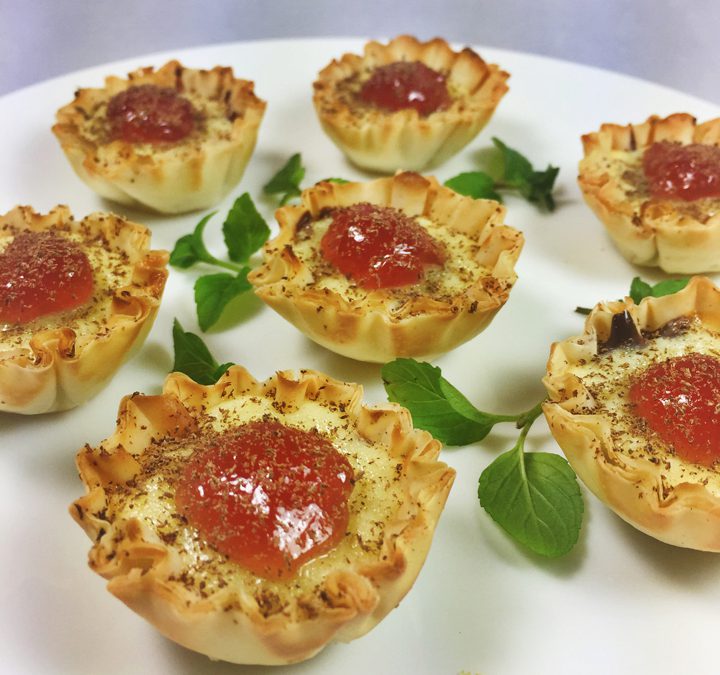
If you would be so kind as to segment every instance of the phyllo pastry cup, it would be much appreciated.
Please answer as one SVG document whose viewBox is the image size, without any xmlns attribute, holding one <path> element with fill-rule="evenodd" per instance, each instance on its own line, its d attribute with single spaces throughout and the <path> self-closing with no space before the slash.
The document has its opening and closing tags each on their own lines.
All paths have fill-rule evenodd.
<svg viewBox="0 0 720 675">
<path fill-rule="evenodd" d="M 599 303 L 588 317 L 584 334 L 553 344 L 544 381 L 549 396 L 544 410 L 551 432 L 580 478 L 594 494 L 621 517 L 639 530 L 661 541 L 678 546 L 710 551 L 720 551 L 720 474 L 717 466 L 689 461 L 638 415 L 629 393 L 634 382 L 651 368 L 670 359 L 698 353 L 717 359 L 720 352 L 720 290 L 707 278 L 695 277 L 685 289 L 673 295 L 645 299 L 636 306 L 629 297 L 623 302 Z"/>
<path fill-rule="evenodd" d="M 586 202 L 605 226 L 616 247 L 627 260 L 634 264 L 659 267 L 669 273 L 691 274 L 720 271 L 720 198 L 706 198 L 687 201 L 651 196 L 643 169 L 643 154 L 655 143 L 666 141 L 683 145 L 696 144 L 720 146 L 720 118 L 700 124 L 689 114 L 679 113 L 663 118 L 651 116 L 644 123 L 627 125 L 603 124 L 599 131 L 582 136 L 584 156 L 579 165 L 578 182 Z"/>
<path fill-rule="evenodd" d="M 90 301 L 75 310 L 39 317 L 27 323 L 0 325 L 0 411 L 33 414 L 67 409 L 81 404 L 99 391 L 133 350 L 142 344 L 154 321 L 167 277 L 167 252 L 150 250 L 150 233 L 145 227 L 111 214 L 95 213 L 76 221 L 66 206 L 58 206 L 45 215 L 37 214 L 29 207 L 17 207 L 0 218 L 0 255 L 17 236 L 25 232 L 52 232 L 77 244 L 87 257 L 92 268 L 93 288 Z M 3 289 L 0 293 L 0 303 L 12 293 Z"/>
<path fill-rule="evenodd" d="M 177 61 L 170 61 L 160 68 L 146 67 L 130 73 L 126 79 L 113 76 L 106 78 L 104 88 L 78 89 L 73 101 L 59 109 L 52 129 L 77 175 L 100 196 L 124 204 L 141 207 L 162 213 L 178 213 L 207 208 L 219 202 L 240 180 L 253 152 L 266 103 L 255 95 L 253 82 L 235 78 L 231 68 L 218 66 L 210 70 L 187 69 Z M 113 135 L 107 118 L 108 104 L 115 96 L 132 88 L 150 85 L 174 92 L 192 105 L 194 119 L 191 132 L 181 139 L 158 142 L 132 142 Z"/>
<path fill-rule="evenodd" d="M 408 411 L 394 404 L 364 405 L 360 385 L 344 383 L 314 371 L 280 372 L 262 383 L 255 380 L 243 367 L 233 366 L 212 386 L 201 386 L 178 372 L 168 376 L 161 396 L 132 395 L 122 399 L 116 431 L 96 448 L 87 446 L 77 455 L 77 465 L 88 492 L 71 506 L 71 514 L 93 541 L 88 564 L 108 581 L 108 590 L 175 642 L 213 658 L 246 664 L 284 664 L 308 659 L 334 640 L 349 641 L 366 633 L 403 599 L 419 573 L 454 477 L 454 471 L 437 460 L 441 445 L 426 432 L 413 429 Z M 288 579 L 262 578 L 218 551 L 181 514 L 175 500 L 177 476 L 196 445 L 213 436 L 256 421 L 276 421 L 293 428 L 320 434 L 348 459 L 354 473 L 347 526 L 335 548 L 306 562 Z"/>
<path fill-rule="evenodd" d="M 385 44 L 372 41 L 366 44 L 363 55 L 345 54 L 338 60 L 334 60 L 320 72 L 314 86 L 314 103 L 319 120 L 325 132 L 353 163 L 362 168 L 385 173 L 393 173 L 399 169 L 418 171 L 439 165 L 454 155 L 472 140 L 486 124 L 508 88 L 506 82 L 510 75 L 493 64 L 488 64 L 469 47 L 455 52 L 444 39 L 436 38 L 425 43 L 407 35 L 402 35 Z M 372 76 L 375 69 L 399 62 L 419 62 L 445 77 L 450 100 L 448 105 L 424 116 L 412 108 L 391 111 L 363 102 L 359 95 L 364 83 Z"/>
<path fill-rule="evenodd" d="M 283 207 L 275 213 L 281 232 L 264 246 L 264 263 L 249 275 L 257 296 L 314 341 L 339 354 L 363 361 L 384 363 L 398 357 L 432 357 L 447 352 L 481 332 L 507 300 L 516 278 L 514 267 L 524 242 L 521 232 L 503 224 L 505 208 L 496 201 L 467 198 L 439 184 L 435 178 L 407 172 L 365 183 L 320 183 L 303 192 L 300 205 Z M 332 220 L 333 210 L 363 203 L 394 208 L 411 218 L 447 250 L 447 259 L 440 268 L 429 269 L 418 283 L 394 288 L 367 289 L 353 282 L 326 261 L 321 250 L 322 238 Z"/>
</svg>

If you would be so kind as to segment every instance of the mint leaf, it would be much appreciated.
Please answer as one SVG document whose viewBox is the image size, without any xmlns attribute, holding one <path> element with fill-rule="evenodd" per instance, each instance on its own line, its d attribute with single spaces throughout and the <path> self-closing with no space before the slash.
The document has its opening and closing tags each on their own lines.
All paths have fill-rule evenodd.
<svg viewBox="0 0 720 675">
<path fill-rule="evenodd" d="M 439 368 L 411 359 L 397 359 L 382 367 L 382 376 L 389 400 L 400 403 L 410 410 L 415 426 L 429 431 L 438 439 L 450 445 L 466 444 L 483 439 L 497 422 L 514 422 L 521 432 L 514 448 L 497 458 L 481 475 L 478 486 L 478 497 L 483 507 L 510 535 L 532 550 L 545 556 L 556 557 L 568 552 L 578 539 L 583 513 L 583 502 L 574 472 L 567 462 L 559 456 L 546 453 L 524 454 L 525 439 L 534 422 L 542 413 L 542 402 L 518 415 L 493 415 L 477 410 L 460 391 L 443 378 Z"/>
<path fill-rule="evenodd" d="M 484 413 L 476 409 L 461 392 L 442 377 L 440 368 L 424 362 L 401 358 L 384 365 L 381 374 L 389 400 L 399 403 L 408 409 L 412 416 L 414 425 L 427 431 L 447 445 L 465 445 L 483 439 L 497 422 L 517 420 L 517 416 L 498 416 Z"/>
<path fill-rule="evenodd" d="M 644 281 L 639 277 L 634 277 L 632 281 L 629 294 L 635 303 L 639 304 L 642 299 L 646 297 L 660 297 L 672 294 L 681 290 L 686 287 L 691 278 L 667 279 L 652 285 Z"/>
<path fill-rule="evenodd" d="M 502 174 L 497 183 L 497 187 L 507 187 L 515 189 L 527 200 L 538 204 L 550 211 L 554 210 L 555 204 L 552 191 L 560 168 L 549 165 L 544 171 L 535 171 L 530 161 L 517 151 L 509 147 L 497 138 L 493 136 L 492 141 L 501 154 L 502 162 Z"/>
<path fill-rule="evenodd" d="M 256 252 L 267 240 L 270 234 L 270 229 L 264 219 L 257 210 L 249 193 L 245 193 L 236 199 L 223 224 L 223 230 L 224 238 L 230 259 L 235 262 L 246 263 L 252 254 Z"/>
<path fill-rule="evenodd" d="M 660 297 L 678 292 L 687 286 L 690 280 L 688 277 L 664 280 L 652 285 L 648 283 L 636 276 L 632 280 L 628 294 L 637 305 L 646 297 Z M 590 313 L 592 309 L 585 307 L 576 307 L 574 312 L 586 315 Z"/>
<path fill-rule="evenodd" d="M 533 173 L 533 167 L 529 160 L 517 151 L 511 148 L 494 136 L 492 141 L 496 148 L 501 152 L 502 168 L 502 175 L 501 180 L 506 185 L 515 188 L 519 188 L 525 185 L 530 180 Z"/>
<path fill-rule="evenodd" d="M 326 178 L 318 182 L 328 182 L 338 184 L 347 184 L 351 182 L 351 181 L 342 178 L 336 177 L 329 177 L 331 178 Z"/>
<path fill-rule="evenodd" d="M 233 363 L 218 364 L 200 337 L 190 332 L 185 332 L 178 320 L 175 319 L 173 325 L 173 338 L 174 358 L 173 371 L 184 373 L 200 384 L 213 384 Z"/>
<path fill-rule="evenodd" d="M 478 497 L 481 504 L 493 519 L 515 539 L 536 553 L 548 557 L 558 557 L 570 551 L 578 539 L 582 521 L 584 507 L 581 493 L 574 472 L 565 459 L 557 455 L 548 453 L 523 453 L 524 435 L 515 446 L 493 461 L 481 474 L 478 487 Z"/>
<path fill-rule="evenodd" d="M 639 277 L 634 277 L 631 283 L 629 295 L 637 305 L 645 297 L 652 295 L 652 285 L 644 281 Z"/>
<path fill-rule="evenodd" d="M 200 260 L 194 246 L 194 234 L 188 234 L 177 240 L 169 258 L 169 263 L 176 267 L 185 269 L 190 267 Z"/>
<path fill-rule="evenodd" d="M 218 366 L 212 375 L 213 379 L 213 383 L 218 381 L 227 371 L 231 366 L 236 365 L 232 362 L 227 362 Z"/>
<path fill-rule="evenodd" d="M 305 168 L 303 167 L 300 153 L 293 154 L 285 165 L 277 172 L 263 188 L 264 193 L 270 195 L 276 195 L 281 194 L 280 205 L 284 205 L 291 199 L 301 194 L 300 185 L 305 175 Z"/>
<path fill-rule="evenodd" d="M 250 268 L 246 267 L 235 276 L 225 273 L 206 275 L 198 278 L 194 287 L 194 292 L 198 321 L 201 330 L 206 331 L 216 323 L 220 318 L 224 309 L 231 300 L 249 290 L 252 286 L 247 278 Z"/>
<path fill-rule="evenodd" d="M 215 264 L 216 258 L 210 254 L 203 242 L 203 235 L 204 229 L 210 219 L 214 216 L 216 212 L 211 212 L 202 219 L 195 228 L 192 234 L 185 235 L 177 241 L 169 259 L 171 265 L 181 268 L 187 268 L 193 265 L 197 262 L 206 262 L 211 264 Z"/>
<path fill-rule="evenodd" d="M 231 274 L 223 273 L 206 275 L 198 278 L 195 284 L 194 293 L 198 322 L 202 330 L 206 331 L 219 320 L 225 308 L 233 299 L 251 288 L 247 278 L 249 267 L 239 263 L 247 263 L 252 254 L 260 248 L 270 235 L 270 228 L 257 210 L 249 194 L 245 193 L 235 200 L 223 223 L 223 233 L 230 260 L 221 260 L 212 255 L 207 249 L 203 241 L 204 229 L 216 212 L 209 213 L 198 223 L 193 232 L 178 239 L 170 257 L 170 263 L 177 267 L 187 268 L 201 262 L 229 270 Z"/>
<path fill-rule="evenodd" d="M 553 187 L 559 171 L 558 167 L 549 166 L 544 172 L 534 171 L 530 179 L 526 188 L 520 188 L 521 194 L 531 202 L 538 203 L 544 208 L 549 211 L 553 211 L 555 207 L 555 202 L 552 193 Z"/>
<path fill-rule="evenodd" d="M 486 173 L 478 171 L 462 173 L 446 181 L 444 185 L 458 193 L 464 195 L 477 199 L 491 199 L 502 203 L 502 198 L 500 194 L 494 190 L 495 184 L 493 178 Z"/>
</svg>

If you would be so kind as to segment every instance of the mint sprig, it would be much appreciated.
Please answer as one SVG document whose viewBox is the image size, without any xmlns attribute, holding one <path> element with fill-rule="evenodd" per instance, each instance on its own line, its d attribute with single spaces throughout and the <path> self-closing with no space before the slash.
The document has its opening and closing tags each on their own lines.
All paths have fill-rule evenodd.
<svg viewBox="0 0 720 675">
<path fill-rule="evenodd" d="M 492 140 L 496 148 L 500 151 L 503 169 L 498 184 L 499 188 L 512 189 L 517 190 L 528 201 L 537 203 L 542 207 L 550 211 L 554 210 L 555 204 L 552 194 L 552 190 L 559 171 L 558 167 L 549 166 L 543 171 L 536 171 L 528 159 L 518 152 L 505 144 L 497 138 L 493 137 Z"/>
<path fill-rule="evenodd" d="M 632 280 L 628 294 L 637 305 L 646 297 L 660 297 L 673 294 L 685 288 L 690 281 L 690 277 L 663 280 L 654 284 L 647 283 L 638 276 L 635 276 Z M 575 308 L 575 312 L 584 315 L 590 314 L 592 309 L 587 307 L 579 306 Z"/>
<path fill-rule="evenodd" d="M 198 223 L 193 232 L 178 239 L 170 256 L 170 265 L 186 270 L 199 262 L 228 270 L 232 273 L 210 274 L 199 277 L 194 284 L 194 295 L 199 326 L 205 332 L 220 319 L 224 310 L 232 300 L 251 289 L 251 285 L 247 279 L 250 257 L 263 245 L 270 235 L 270 228 L 257 210 L 249 194 L 245 193 L 235 200 L 223 223 L 222 230 L 230 261 L 219 259 L 208 251 L 203 239 L 205 228 L 216 212 L 209 213 Z"/>
<path fill-rule="evenodd" d="M 383 366 L 381 374 L 387 395 L 389 400 L 399 403 L 410 410 L 415 425 L 430 432 L 433 436 L 448 445 L 465 445 L 481 440 L 486 437 L 496 423 L 515 421 L 517 416 L 498 416 L 479 411 L 470 403 L 466 397 L 443 377 L 440 369 L 428 363 L 406 358 L 399 358 Z"/>
<path fill-rule="evenodd" d="M 190 332 L 185 331 L 176 318 L 173 324 L 173 340 L 174 356 L 173 371 L 184 373 L 200 384 L 213 384 L 233 365 L 231 362 L 220 364 L 216 361 L 200 337 Z"/>
<path fill-rule="evenodd" d="M 461 173 L 445 182 L 445 186 L 460 194 L 471 197 L 475 199 L 489 199 L 502 202 L 502 196 L 495 190 L 495 181 L 489 174 L 479 171 L 471 172 Z"/>
<path fill-rule="evenodd" d="M 637 305 L 644 297 L 660 297 L 673 294 L 685 288 L 690 281 L 690 277 L 664 280 L 652 285 L 644 281 L 639 277 L 634 277 L 631 283 L 629 295 Z"/>
<path fill-rule="evenodd" d="M 169 261 L 171 265 L 179 268 L 186 269 L 200 262 L 227 267 L 228 264 L 215 258 L 206 248 L 203 239 L 204 230 L 208 222 L 217 212 L 215 211 L 202 218 L 195 228 L 192 234 L 185 235 L 177 241 L 171 254 Z M 235 266 L 230 265 L 231 269 Z"/>
<path fill-rule="evenodd" d="M 301 195 L 301 183 L 305 175 L 305 169 L 302 164 L 301 153 L 295 153 L 277 173 L 264 185 L 263 190 L 264 193 L 271 196 L 281 195 L 279 202 L 280 206 L 284 205 L 293 198 Z"/>
<path fill-rule="evenodd" d="M 223 233 L 230 260 L 245 264 L 255 252 L 259 250 L 270 236 L 270 229 L 266 222 L 257 210 L 249 193 L 245 193 L 235 200 L 223 224 Z"/>
<path fill-rule="evenodd" d="M 582 523 L 584 507 L 581 492 L 574 472 L 565 459 L 555 454 L 544 452 L 525 453 L 524 442 L 532 420 L 523 427 L 515 446 L 495 459 L 481 474 L 478 485 L 478 497 L 481 505 L 489 514 L 510 536 L 536 553 L 548 557 L 559 557 L 569 552 L 577 542 Z"/>
<path fill-rule="evenodd" d="M 236 276 L 224 273 L 204 275 L 198 278 L 194 286 L 194 296 L 199 327 L 205 332 L 212 327 L 220 318 L 226 306 L 234 299 L 251 289 L 252 285 L 247 278 L 250 267 L 244 266 Z"/>
<path fill-rule="evenodd" d="M 516 540 L 538 554 L 549 557 L 561 556 L 568 552 L 577 541 L 582 522 L 583 503 L 576 477 L 566 460 L 550 453 L 524 453 L 525 439 L 534 421 L 542 413 L 541 402 L 529 410 L 518 414 L 501 415 L 486 413 L 475 408 L 463 394 L 442 376 L 441 368 L 411 359 L 397 359 L 382 367 L 382 377 L 389 400 L 399 403 L 410 411 L 415 426 L 427 430 L 446 445 L 464 445 L 483 440 L 497 423 L 512 422 L 522 431 L 515 446 L 488 466 L 480 477 L 478 495 L 481 504 L 493 519 Z"/>
<path fill-rule="evenodd" d="M 481 198 L 502 201 L 501 191 L 515 191 L 527 200 L 548 211 L 554 211 L 555 205 L 552 191 L 560 168 L 550 165 L 543 171 L 535 170 L 530 161 L 518 151 L 510 147 L 494 136 L 493 141 L 495 150 L 491 157 L 492 163 L 497 166 L 495 172 L 476 171 L 459 174 L 445 182 L 446 186 L 461 194 L 477 199 Z"/>
</svg>

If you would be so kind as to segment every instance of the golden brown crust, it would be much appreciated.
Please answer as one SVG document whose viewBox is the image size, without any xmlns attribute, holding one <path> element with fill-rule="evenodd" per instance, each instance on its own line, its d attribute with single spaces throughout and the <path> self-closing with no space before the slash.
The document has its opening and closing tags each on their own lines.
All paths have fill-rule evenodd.
<svg viewBox="0 0 720 675">
<path fill-rule="evenodd" d="M 161 396 L 133 395 L 122 400 L 116 432 L 96 448 L 87 447 L 78 452 L 77 465 L 88 492 L 71 506 L 70 513 L 94 542 L 89 559 L 91 568 L 109 580 L 108 589 L 174 641 L 211 657 L 238 663 L 281 664 L 308 659 L 333 640 L 348 641 L 367 632 L 400 602 L 412 585 L 422 565 L 454 477 L 454 471 L 437 460 L 441 445 L 426 432 L 413 429 L 409 413 L 393 403 L 370 408 L 362 403 L 362 387 L 337 381 L 314 371 L 280 372 L 264 382 L 257 382 L 245 369 L 235 365 L 213 386 L 201 386 L 178 372 L 168 377 Z M 138 476 L 145 451 L 197 431 L 204 435 L 209 427 L 221 431 L 238 422 L 239 409 L 248 421 L 269 414 L 286 423 L 321 427 L 331 440 L 342 424 L 371 449 L 373 459 L 391 466 L 404 497 L 385 518 L 382 539 L 369 553 L 358 547 L 359 531 L 346 533 L 342 553 L 306 563 L 297 574 L 304 579 L 275 583 L 271 594 L 259 579 L 230 561 L 212 562 L 219 555 L 203 547 L 204 565 L 223 564 L 221 580 L 194 572 L 203 581 L 192 580 L 184 551 L 160 536 L 139 508 L 133 509 L 133 516 L 114 519 L 109 496 L 115 486 Z M 368 510 L 370 518 L 386 499 L 380 486 L 373 501 L 358 497 L 348 529 L 352 529 Z M 329 418 L 310 416 L 305 423 L 301 421 L 307 407 L 328 412 Z M 345 441 L 337 443 L 337 449 L 351 458 Z M 355 493 L 362 478 L 356 468 Z"/>
<path fill-rule="evenodd" d="M 248 276 L 259 297 L 314 341 L 340 354 L 363 361 L 386 362 L 398 357 L 431 357 L 448 351 L 473 337 L 483 330 L 506 301 L 516 278 L 514 267 L 523 245 L 523 234 L 503 224 L 505 209 L 496 202 L 465 197 L 441 185 L 433 178 L 406 172 L 367 183 L 320 183 L 304 192 L 301 205 L 281 208 L 275 213 L 280 226 L 280 234 L 265 245 L 265 262 Z M 361 202 L 396 207 L 411 217 L 425 218 L 438 225 L 430 234 L 439 238 L 455 235 L 469 242 L 464 267 L 468 277 L 443 294 L 415 288 L 363 291 L 354 286 L 341 273 L 314 268 L 312 260 L 298 256 L 297 231 L 307 227 L 307 220 L 320 219 L 327 208 L 352 205 Z M 440 275 L 449 276 L 447 263 Z"/>
<path fill-rule="evenodd" d="M 659 298 L 647 298 L 637 305 L 631 301 L 600 303 L 588 317 L 583 335 L 555 343 L 552 347 L 544 380 L 549 399 L 543 408 L 552 433 L 578 475 L 593 493 L 630 524 L 661 541 L 679 546 L 710 551 L 720 551 L 720 478 L 717 471 L 685 462 L 673 455 L 662 456 L 659 452 L 638 452 L 629 447 L 633 435 L 620 433 L 620 424 L 597 401 L 578 370 L 596 358 L 599 343 L 608 339 L 612 315 L 627 309 L 637 327 L 643 331 L 654 332 L 675 318 L 696 316 L 704 330 L 714 334 L 715 348 L 720 324 L 720 290 L 707 278 L 695 277 L 682 292 Z"/>
<path fill-rule="evenodd" d="M 469 47 L 456 52 L 440 37 L 423 43 L 412 36 L 404 35 L 392 39 L 387 45 L 372 41 L 366 44 L 363 56 L 347 53 L 339 60 L 334 60 L 320 72 L 314 86 L 314 104 L 323 129 L 352 162 L 363 168 L 390 174 L 400 169 L 417 171 L 440 164 L 455 154 L 474 138 L 489 120 L 500 100 L 508 89 L 506 81 L 510 76 L 496 65 L 487 63 Z M 359 86 L 374 68 L 399 61 L 419 61 L 446 76 L 453 101 L 450 106 L 422 118 L 413 108 L 389 113 L 369 106 L 360 106 L 339 93 L 339 87 L 355 78 Z"/>
<path fill-rule="evenodd" d="M 117 284 L 102 281 L 105 270 L 95 270 L 97 289 L 88 315 L 40 319 L 26 327 L 8 328 L 0 333 L 0 411 L 35 414 L 67 409 L 79 405 L 94 395 L 102 388 L 133 349 L 141 345 L 155 318 L 167 276 L 167 251 L 149 251 L 150 234 L 147 228 L 110 214 L 94 213 L 79 221 L 75 220 L 67 207 L 59 205 L 44 216 L 29 208 L 20 206 L 0 217 L 0 244 L 24 230 L 39 231 L 51 229 L 69 234 L 85 246 L 113 251 L 122 269 L 112 274 Z"/>
<path fill-rule="evenodd" d="M 667 272 L 689 274 L 720 271 L 720 200 L 700 200 L 691 206 L 678 201 L 651 199 L 646 191 L 626 179 L 623 168 L 639 170 L 626 164 L 625 158 L 639 165 L 642 152 L 654 142 L 671 141 L 683 144 L 698 143 L 720 145 L 720 117 L 699 125 L 690 114 L 679 113 L 663 118 L 652 116 L 644 123 L 627 125 L 603 124 L 600 130 L 583 136 L 584 158 L 580 161 L 578 181 L 585 200 L 605 226 L 620 252 L 632 263 L 659 267 Z"/>
<path fill-rule="evenodd" d="M 176 61 L 171 61 L 157 70 L 149 66 L 131 72 L 126 80 L 113 76 L 106 78 L 104 88 L 78 90 L 73 101 L 58 110 L 56 123 L 52 128 L 76 173 L 100 196 L 125 204 L 142 207 L 163 213 L 178 213 L 210 207 L 222 199 L 240 180 L 252 154 L 266 103 L 255 96 L 252 82 L 235 78 L 231 68 L 218 66 L 209 71 L 186 68 Z M 119 140 L 108 141 L 96 127 L 101 126 L 109 99 L 132 85 L 152 84 L 175 89 L 195 102 L 215 114 L 205 115 L 205 127 L 181 142 L 157 146 L 129 143 Z"/>
</svg>

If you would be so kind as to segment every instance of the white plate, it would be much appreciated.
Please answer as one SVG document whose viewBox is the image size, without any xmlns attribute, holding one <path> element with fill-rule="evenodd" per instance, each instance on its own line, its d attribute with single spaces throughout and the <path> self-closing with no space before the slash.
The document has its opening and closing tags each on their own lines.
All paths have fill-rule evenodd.
<svg viewBox="0 0 720 675">
<path fill-rule="evenodd" d="M 514 444 L 514 430 L 506 424 L 481 445 L 445 450 L 444 457 L 459 472 L 426 564 L 409 596 L 373 632 L 349 645 L 333 645 L 312 661 L 274 673 L 519 673 L 717 672 L 717 630 L 720 601 L 720 557 L 668 547 L 640 534 L 609 512 L 585 489 L 586 518 L 578 547 L 562 560 L 546 560 L 527 553 L 507 538 L 477 504 L 477 476 L 498 452 Z M 166 640 L 104 590 L 104 582 L 85 566 L 89 542 L 67 513 L 68 504 L 83 492 L 72 461 L 76 450 L 86 442 L 95 443 L 112 431 L 119 398 L 130 391 L 157 392 L 172 363 L 171 322 L 177 316 L 187 330 L 197 331 L 191 290 L 196 273 L 173 270 L 160 314 L 145 347 L 94 400 L 71 412 L 28 418 L 0 413 L 0 671 L 14 674 L 247 673 L 259 670 L 213 663 Z M 483 334 L 438 361 L 445 375 L 483 409 L 502 413 L 528 409 L 544 395 L 540 381 L 551 342 L 581 331 L 582 319 L 572 309 L 624 294 L 636 273 L 656 281 L 660 276 L 625 263 L 581 200 L 575 181 L 581 136 L 605 121 L 641 121 L 653 113 L 691 112 L 703 120 L 720 114 L 716 106 L 652 84 L 587 67 L 505 51 L 479 49 L 481 54 L 511 72 L 510 90 L 489 126 L 469 148 L 435 172 L 442 181 L 473 166 L 474 155 L 496 136 L 525 153 L 540 169 L 551 163 L 560 166 L 556 212 L 546 216 L 519 199 L 507 197 L 509 223 L 523 230 L 527 241 L 519 263 L 519 279 L 507 305 Z M 329 59 L 361 48 L 361 41 L 336 39 L 263 42 L 217 46 L 115 63 L 59 78 L 0 99 L 0 213 L 21 202 L 45 211 L 57 203 L 68 203 L 77 216 L 98 209 L 124 210 L 99 199 L 74 176 L 50 130 L 56 108 L 69 101 L 78 86 L 99 86 L 104 76 L 177 57 L 190 66 L 232 65 L 238 75 L 255 80 L 257 93 L 269 102 L 256 153 L 239 188 L 218 208 L 222 214 L 240 192 L 249 191 L 269 219 L 274 206 L 260 197 L 261 186 L 293 152 L 302 151 L 307 184 L 329 176 L 363 178 L 321 132 L 311 105 L 311 81 Z M 364 383 L 368 401 L 385 400 L 377 366 L 359 364 L 322 350 L 253 298 L 241 323 L 204 337 L 218 360 L 242 363 L 261 379 L 278 369 L 312 367 L 342 379 Z M 153 246 L 169 248 L 195 225 L 198 216 L 162 218 L 126 211 L 127 215 L 153 226 Z M 529 439 L 529 450 L 558 451 L 541 419 Z M 211 248 L 221 254 L 220 214 L 207 228 Z"/>
</svg>

